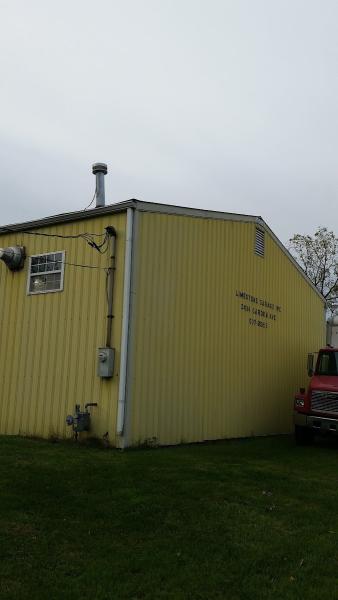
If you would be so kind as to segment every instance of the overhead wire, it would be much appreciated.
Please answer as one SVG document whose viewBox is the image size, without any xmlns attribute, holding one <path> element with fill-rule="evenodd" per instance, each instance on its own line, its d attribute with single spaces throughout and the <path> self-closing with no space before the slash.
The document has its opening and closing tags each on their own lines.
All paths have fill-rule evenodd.
<svg viewBox="0 0 338 600">
<path fill-rule="evenodd" d="M 97 237 L 105 237 L 107 234 L 107 232 L 99 234 L 97 233 L 82 232 L 82 233 L 72 235 L 52 234 L 40 232 L 36 232 L 28 230 L 21 230 L 20 233 L 23 234 L 40 236 L 57 238 L 66 239 L 72 239 L 83 238 L 84 236 Z M 18 233 L 18 231 L 7 226 L 0 229 L 4 232 Z"/>
<path fill-rule="evenodd" d="M 82 232 L 78 234 L 68 235 L 44 233 L 45 232 L 35 232 L 28 230 L 19 232 L 23 234 L 63 239 L 82 239 L 101 254 L 106 254 L 109 247 L 110 234 L 107 230 L 101 234 L 96 233 Z M 96 265 L 88 265 L 80 263 L 74 263 L 63 260 L 63 264 L 75 267 L 82 268 L 105 270 L 108 280 L 109 267 L 103 267 Z M 17 233 L 15 230 L 9 227 L 4 227 L 2 231 L 13 233 Z M 103 242 L 96 243 L 93 238 L 103 238 Z M 26 258 L 30 257 L 28 254 Z M 93 199 L 95 198 L 95 193 Z"/>
<path fill-rule="evenodd" d="M 95 265 L 88 265 L 76 263 L 72 263 L 67 261 L 63 261 L 63 264 L 75 267 L 85 268 L 94 269 L 104 270 L 106 273 L 107 269 L 106 267 L 102 267 Z"/>
<path fill-rule="evenodd" d="M 107 231 L 101 234 L 95 233 L 83 232 L 78 234 L 68 235 L 44 233 L 45 232 L 35 232 L 27 230 L 19 232 L 23 234 L 53 238 L 66 239 L 83 239 L 88 244 L 99 252 L 103 254 L 107 251 L 108 245 L 109 235 Z M 15 233 L 17 232 L 9 227 L 6 227 L 2 230 L 11 233 Z M 95 238 L 104 238 L 101 243 L 96 243 L 94 239 Z M 102 249 L 106 244 L 106 247 L 103 251 Z"/>
<path fill-rule="evenodd" d="M 87 206 L 83 209 L 85 211 L 92 205 L 95 199 L 96 195 L 96 189 L 93 196 L 93 197 L 89 205 Z"/>
</svg>

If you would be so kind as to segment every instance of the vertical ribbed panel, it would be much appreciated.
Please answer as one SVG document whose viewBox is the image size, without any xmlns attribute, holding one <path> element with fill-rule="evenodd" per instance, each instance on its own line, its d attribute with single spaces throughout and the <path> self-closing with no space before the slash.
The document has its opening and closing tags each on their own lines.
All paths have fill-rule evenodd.
<svg viewBox="0 0 338 600">
<path fill-rule="evenodd" d="M 272 238 L 265 232 L 265 258 L 255 255 L 256 224 L 159 214 L 141 213 L 139 224 L 132 330 L 132 347 L 130 376 L 131 428 L 130 442 L 136 444 L 155 438 L 161 445 L 230 437 L 238 437 L 291 431 L 293 397 L 299 386 L 306 384 L 306 356 L 324 343 L 323 303 Z M 252 314 L 254 303 L 242 301 L 250 307 L 250 313 L 241 310 L 241 301 L 235 291 L 242 291 L 281 306 L 275 321 L 269 320 L 267 330 L 250 324 L 249 318 L 261 319 Z"/>
<path fill-rule="evenodd" d="M 116 349 L 114 378 L 102 381 L 96 374 L 97 348 L 105 345 L 107 308 L 106 291 L 106 274 L 104 270 L 88 269 L 65 265 L 64 290 L 60 292 L 26 296 L 28 260 L 23 271 L 12 273 L 0 262 L 0 321 L 1 343 L 0 378 L 0 433 L 45 436 L 71 436 L 71 429 L 65 425 L 66 415 L 74 412 L 75 403 L 83 405 L 88 402 L 98 402 L 98 407 L 92 409 L 92 435 L 101 436 L 108 431 L 110 443 L 115 444 L 115 434 L 122 309 L 125 230 L 125 213 L 39 228 L 38 233 L 57 233 L 63 235 L 74 235 L 82 232 L 103 233 L 106 226 L 113 225 L 117 232 L 116 255 L 116 272 L 114 294 L 113 344 Z M 29 235 L 23 232 L 0 236 L 1 246 L 24 245 L 28 255 L 65 250 L 65 262 L 108 267 L 111 252 L 101 255 L 82 239 L 59 239 Z"/>
</svg>

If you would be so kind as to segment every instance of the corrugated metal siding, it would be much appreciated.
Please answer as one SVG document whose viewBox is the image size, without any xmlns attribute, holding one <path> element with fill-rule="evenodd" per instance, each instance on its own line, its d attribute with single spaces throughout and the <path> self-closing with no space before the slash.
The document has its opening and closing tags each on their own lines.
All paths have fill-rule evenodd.
<svg viewBox="0 0 338 600">
<path fill-rule="evenodd" d="M 298 387 L 306 383 L 305 361 L 307 353 L 324 344 L 323 303 L 271 237 L 265 232 L 265 258 L 254 254 L 256 224 L 144 213 L 139 217 L 138 247 L 135 267 L 136 277 L 133 295 L 132 345 L 129 396 L 131 420 L 129 443 L 136 444 L 155 438 L 161 445 L 221 438 L 287 432 L 291 431 L 293 396 Z M 243 291 L 281 306 L 282 310 L 266 329 L 249 324 L 254 304 L 246 301 L 251 313 L 243 311 L 235 290 Z"/>
<path fill-rule="evenodd" d="M 113 343 L 116 349 L 115 373 L 113 379 L 103 380 L 96 375 L 97 348 L 105 344 L 107 307 L 106 294 L 106 275 L 104 270 L 80 268 L 65 264 L 64 291 L 37 295 L 26 295 L 28 259 L 22 272 L 12 273 L 0 262 L 0 322 L 1 344 L 0 377 L 0 433 L 40 436 L 71 436 L 71 429 L 64 424 L 66 415 L 74 412 L 75 403 L 83 405 L 88 402 L 98 402 L 98 407 L 92 410 L 92 435 L 101 436 L 108 431 L 110 443 L 115 444 L 115 436 L 122 309 L 125 232 L 126 214 L 122 213 L 78 222 L 40 228 L 38 233 L 57 233 L 63 235 L 72 235 L 86 231 L 103 234 L 105 226 L 112 225 L 117 230 L 116 269 L 114 301 Z M 65 250 L 65 262 L 94 265 L 106 268 L 109 264 L 110 251 L 103 255 L 89 247 L 83 239 L 58 239 L 18 233 L 0 236 L 0 245 L 24 245 L 28 255 Z"/>
</svg>

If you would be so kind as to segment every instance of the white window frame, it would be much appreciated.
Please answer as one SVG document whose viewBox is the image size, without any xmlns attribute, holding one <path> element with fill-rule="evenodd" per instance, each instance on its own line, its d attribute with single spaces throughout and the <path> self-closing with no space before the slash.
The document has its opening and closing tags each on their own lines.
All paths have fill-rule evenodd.
<svg viewBox="0 0 338 600">
<path fill-rule="evenodd" d="M 59 292 L 63 291 L 64 287 L 64 275 L 65 255 L 65 251 L 56 250 L 52 252 L 41 252 L 37 254 L 29 256 L 28 274 L 26 291 L 27 295 L 34 295 L 52 293 Z M 62 254 L 61 269 L 52 271 L 47 271 L 43 273 L 31 273 L 32 258 L 35 258 L 41 256 L 47 256 L 54 254 Z M 30 286 L 31 278 L 35 275 L 53 274 L 54 273 L 61 273 L 60 285 L 60 289 L 50 290 L 46 290 L 30 291 Z"/>
</svg>

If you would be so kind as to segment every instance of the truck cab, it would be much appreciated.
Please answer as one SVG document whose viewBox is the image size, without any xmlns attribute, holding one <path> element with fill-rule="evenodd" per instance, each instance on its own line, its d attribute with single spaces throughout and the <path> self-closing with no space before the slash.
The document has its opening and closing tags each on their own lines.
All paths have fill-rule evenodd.
<svg viewBox="0 0 338 600">
<path fill-rule="evenodd" d="M 327 347 L 320 349 L 318 353 L 308 355 L 308 373 L 311 379 L 307 389 L 301 387 L 298 394 L 296 394 L 294 404 L 294 414 L 295 436 L 297 443 L 310 443 L 313 439 L 314 433 L 333 434 L 338 435 L 338 347 L 327 346 Z"/>
</svg>

